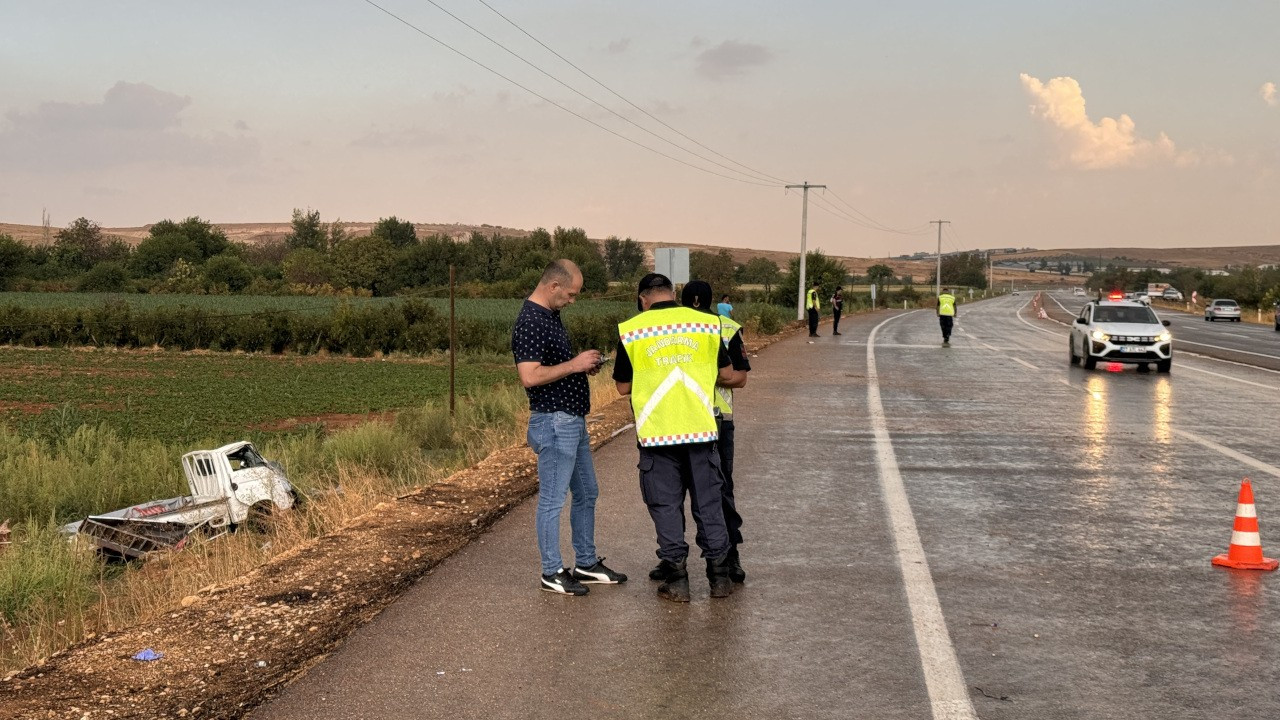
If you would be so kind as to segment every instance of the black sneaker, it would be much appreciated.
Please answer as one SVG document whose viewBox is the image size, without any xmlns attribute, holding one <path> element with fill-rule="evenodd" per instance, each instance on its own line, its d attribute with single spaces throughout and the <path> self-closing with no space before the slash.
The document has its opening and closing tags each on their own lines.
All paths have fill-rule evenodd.
<svg viewBox="0 0 1280 720">
<path fill-rule="evenodd" d="M 617 584 L 626 582 L 628 578 L 625 574 L 616 572 L 605 565 L 602 556 L 594 565 L 587 567 L 574 567 L 571 572 L 574 579 L 586 584 Z"/>
<path fill-rule="evenodd" d="M 553 575 L 541 575 L 541 589 L 550 592 L 567 595 L 580 596 L 585 595 L 590 591 L 587 587 L 574 578 L 569 571 L 563 569 Z"/>
<path fill-rule="evenodd" d="M 649 573 L 649 579 L 656 581 L 665 582 L 674 577 L 683 569 L 681 565 L 668 560 L 662 559 Z"/>
</svg>

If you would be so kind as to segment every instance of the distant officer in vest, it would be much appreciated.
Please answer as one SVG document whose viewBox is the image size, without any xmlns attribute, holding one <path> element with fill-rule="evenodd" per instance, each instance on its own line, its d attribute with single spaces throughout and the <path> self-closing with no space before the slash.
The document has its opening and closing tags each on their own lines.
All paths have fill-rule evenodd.
<svg viewBox="0 0 1280 720">
<path fill-rule="evenodd" d="M 956 298 L 948 288 L 939 295 L 938 300 L 937 311 L 943 338 L 943 347 L 949 347 L 949 341 L 952 331 L 955 315 L 956 317 Z"/>
<path fill-rule="evenodd" d="M 806 296 L 806 308 L 808 316 L 809 333 L 809 337 L 818 337 L 817 330 L 819 320 L 820 308 L 819 294 L 821 286 L 820 281 L 815 281 Z"/>
<path fill-rule="evenodd" d="M 724 478 L 722 507 L 732 547 L 729 560 L 731 580 L 736 583 L 744 583 L 746 575 L 741 565 L 738 546 L 744 542 L 741 532 L 743 521 L 736 507 L 733 476 L 735 426 L 733 404 L 733 388 L 720 385 L 716 388 L 715 404 L 716 414 L 719 421 L 719 436 L 716 444 Z M 729 355 L 733 368 L 744 373 L 750 372 L 751 368 L 745 352 L 741 325 L 732 319 L 721 314 L 718 319 L 721 325 L 721 338 Z M 680 301 L 684 306 L 713 314 L 709 309 L 713 295 L 711 286 L 704 281 L 694 280 L 683 287 Z"/>
<path fill-rule="evenodd" d="M 728 597 L 733 591 L 729 562 L 730 543 L 722 507 L 723 477 L 715 442 L 719 436 L 714 409 L 715 385 L 742 386 L 746 373 L 734 370 L 721 338 L 720 322 L 704 313 L 677 305 L 671 280 L 653 272 L 639 282 L 637 304 L 642 313 L 618 325 L 620 342 L 613 375 L 619 394 L 631 397 L 639 448 L 639 472 L 642 495 L 655 525 L 660 563 L 650 577 L 662 582 L 657 595 L 674 602 L 689 602 L 690 594 L 686 562 L 689 548 L 684 536 L 684 499 L 687 490 L 697 530 L 696 541 L 706 561 L 711 597 Z"/>
</svg>

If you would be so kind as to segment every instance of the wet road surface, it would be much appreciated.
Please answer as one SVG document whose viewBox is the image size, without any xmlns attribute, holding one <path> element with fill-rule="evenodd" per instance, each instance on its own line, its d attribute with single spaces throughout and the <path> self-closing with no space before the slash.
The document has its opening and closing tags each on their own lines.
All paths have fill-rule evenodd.
<svg viewBox="0 0 1280 720">
<path fill-rule="evenodd" d="M 596 454 L 602 490 L 596 530 L 601 552 L 632 581 L 575 599 L 538 592 L 532 502 L 524 503 L 480 541 L 456 555 L 253 718 L 748 718 L 1280 718 L 1280 574 L 1253 574 L 1210 567 L 1209 558 L 1226 550 L 1240 477 L 1253 476 L 1267 554 L 1280 552 L 1280 454 L 1274 428 L 1280 417 L 1280 378 L 1271 372 L 1179 355 L 1170 376 L 1068 366 L 1065 327 L 1030 317 L 1026 295 L 963 306 L 951 349 L 940 348 L 936 319 L 927 311 L 854 317 L 842 322 L 844 337 L 791 338 L 760 354 L 749 387 L 739 394 L 737 482 L 744 517 L 746 586 L 725 601 L 708 599 L 699 561 L 690 562 L 694 601 L 684 607 L 658 600 L 645 574 L 654 561 L 652 528 L 637 491 L 634 443 L 621 437 Z"/>
</svg>

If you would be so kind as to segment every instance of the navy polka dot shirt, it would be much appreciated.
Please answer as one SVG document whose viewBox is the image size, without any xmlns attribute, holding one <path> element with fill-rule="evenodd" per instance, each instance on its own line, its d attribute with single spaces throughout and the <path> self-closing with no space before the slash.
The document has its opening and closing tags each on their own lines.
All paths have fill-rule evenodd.
<svg viewBox="0 0 1280 720">
<path fill-rule="evenodd" d="M 515 363 L 539 362 L 544 366 L 553 366 L 569 361 L 574 356 L 568 333 L 561 321 L 559 312 L 548 309 L 530 300 L 526 300 L 513 328 L 511 342 Z M 586 373 L 575 373 L 554 382 L 526 389 L 532 412 L 563 412 L 585 417 L 590 411 L 590 389 Z"/>
</svg>

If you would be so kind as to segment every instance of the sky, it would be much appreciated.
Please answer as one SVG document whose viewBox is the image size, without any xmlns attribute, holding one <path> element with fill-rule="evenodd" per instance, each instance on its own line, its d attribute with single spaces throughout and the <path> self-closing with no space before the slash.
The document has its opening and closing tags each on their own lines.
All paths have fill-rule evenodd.
<svg viewBox="0 0 1280 720">
<path fill-rule="evenodd" d="M 651 242 L 794 250 L 800 245 L 802 195 L 783 184 L 826 184 L 809 192 L 808 246 L 833 254 L 872 257 L 935 250 L 938 218 L 946 220 L 942 249 L 1280 244 L 1280 5 L 1270 0 L 1033 3 L 1022 0 L 955 2 L 579 0 L 374 0 L 223 0 L 219 3 L 76 0 L 0 3 L 0 222 L 38 224 L 45 208 L 57 227 L 83 215 L 105 226 L 132 226 L 195 214 L 216 222 L 286 222 L 293 208 L 315 208 L 325 220 L 369 221 L 392 215 L 417 222 L 584 228 L 593 238 L 613 235 Z M 529 36 L 596 78 L 634 107 L 583 75 Z M 430 35 L 511 80 L 504 79 L 439 44 Z M 445 10 L 499 41 L 492 45 Z"/>
</svg>

